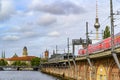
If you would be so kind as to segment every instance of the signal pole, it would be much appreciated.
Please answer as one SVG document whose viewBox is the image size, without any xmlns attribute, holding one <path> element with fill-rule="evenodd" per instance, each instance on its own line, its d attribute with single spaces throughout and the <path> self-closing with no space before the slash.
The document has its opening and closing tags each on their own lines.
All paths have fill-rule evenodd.
<svg viewBox="0 0 120 80">
<path fill-rule="evenodd" d="M 113 11 L 113 7 L 112 0 L 110 0 L 110 15 L 111 21 L 110 19 L 111 23 L 111 53 L 119 69 L 120 69 L 120 65 L 117 55 L 115 51 L 115 49 L 114 45 L 115 47 L 114 42 L 114 19 L 113 15 L 114 15 Z"/>
<path fill-rule="evenodd" d="M 67 38 L 68 45 L 67 43 L 68 49 L 68 55 L 67 53 L 68 57 L 67 55 L 68 59 L 68 63 L 70 68 L 71 68 L 70 60 L 69 55 L 70 57 L 69 47 L 70 49 L 69 42 L 69 38 Z"/>
<path fill-rule="evenodd" d="M 58 52 L 58 46 L 56 44 L 56 55 Z"/>
<path fill-rule="evenodd" d="M 87 40 L 89 40 L 88 36 L 89 38 L 88 33 L 88 22 L 86 22 L 86 51 L 87 57 L 86 57 L 89 64 L 92 69 L 92 64 L 89 57 L 88 50 L 89 41 Z"/>
</svg>

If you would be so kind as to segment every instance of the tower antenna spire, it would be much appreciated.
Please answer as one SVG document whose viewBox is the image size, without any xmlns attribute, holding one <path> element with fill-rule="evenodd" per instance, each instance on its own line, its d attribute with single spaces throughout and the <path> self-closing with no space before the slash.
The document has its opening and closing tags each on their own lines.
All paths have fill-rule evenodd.
<svg viewBox="0 0 120 80">
<path fill-rule="evenodd" d="M 100 26 L 99 22 L 98 13 L 98 1 L 96 0 L 96 17 L 94 26 L 96 30 L 96 40 L 98 40 L 98 30 Z"/>
<path fill-rule="evenodd" d="M 96 0 L 96 18 L 98 18 L 98 1 Z"/>
</svg>

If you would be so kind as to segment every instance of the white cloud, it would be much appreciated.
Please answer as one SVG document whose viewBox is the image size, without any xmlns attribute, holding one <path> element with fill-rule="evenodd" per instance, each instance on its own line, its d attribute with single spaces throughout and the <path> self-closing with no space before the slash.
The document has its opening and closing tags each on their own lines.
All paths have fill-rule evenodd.
<svg viewBox="0 0 120 80">
<path fill-rule="evenodd" d="M 27 37 L 33 37 L 37 36 L 37 33 L 32 31 L 30 31 L 22 33 Z"/>
<path fill-rule="evenodd" d="M 25 14 L 28 16 L 33 16 L 34 14 L 34 12 L 32 11 L 30 11 Z"/>
<path fill-rule="evenodd" d="M 22 33 L 30 31 L 31 31 L 35 28 L 31 25 L 33 24 L 27 23 L 29 24 L 25 23 L 27 24 L 23 23 L 22 25 L 18 25 L 10 28 L 8 31 L 9 32 L 13 32 L 11 33 L 15 32 Z"/>
<path fill-rule="evenodd" d="M 57 21 L 55 17 L 55 16 L 47 14 L 47 15 L 40 16 L 37 21 L 37 24 L 40 25 L 44 26 L 48 26 L 56 22 Z"/>
<path fill-rule="evenodd" d="M 56 31 L 55 31 L 48 33 L 48 36 L 55 37 L 61 36 L 60 35 L 60 33 Z"/>
<path fill-rule="evenodd" d="M 23 26 L 15 26 L 10 28 L 10 29 L 6 32 L 10 34 L 15 34 L 19 35 L 24 39 L 30 37 L 28 38 L 37 37 L 39 34 L 39 32 L 35 30 L 37 29 L 33 26 L 29 24 L 23 24 Z M 35 29 L 34 30 L 34 28 L 35 28 Z"/>
<path fill-rule="evenodd" d="M 8 20 L 11 16 L 11 15 L 15 13 L 15 11 L 12 0 L 1 0 L 1 4 L 0 15 L 0 21 Z"/>
<path fill-rule="evenodd" d="M 57 2 L 59 1 L 55 1 L 51 3 L 46 3 L 46 4 L 41 1 L 37 0 L 33 1 L 30 5 L 30 8 L 37 11 L 41 11 L 44 12 L 58 15 L 71 14 L 79 14 L 84 12 L 84 8 L 70 1 L 64 1 L 66 0 L 61 1 Z"/>
<path fill-rule="evenodd" d="M 32 0 L 32 1 L 29 7 L 31 7 L 31 8 L 40 4 L 42 4 L 42 1 L 41 3 L 42 0 Z"/>
<path fill-rule="evenodd" d="M 35 12 L 33 11 L 27 11 L 17 10 L 16 12 L 17 16 L 26 17 L 34 16 L 35 14 Z"/>
<path fill-rule="evenodd" d="M 15 35 L 9 35 L 5 36 L 1 39 L 8 41 L 16 41 L 20 39 L 20 37 Z"/>
</svg>

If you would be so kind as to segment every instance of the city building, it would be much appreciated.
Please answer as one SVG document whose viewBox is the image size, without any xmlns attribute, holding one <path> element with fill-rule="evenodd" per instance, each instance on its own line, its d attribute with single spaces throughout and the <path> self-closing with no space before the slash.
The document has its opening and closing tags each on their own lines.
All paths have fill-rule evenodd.
<svg viewBox="0 0 120 80">
<path fill-rule="evenodd" d="M 45 50 L 44 54 L 46 61 L 49 57 L 49 52 L 46 48 L 46 52 Z"/>
<path fill-rule="evenodd" d="M 15 61 L 19 61 L 24 62 L 29 65 L 32 65 L 30 63 L 33 58 L 35 58 L 35 56 L 28 56 L 27 48 L 26 45 L 23 49 L 23 53 L 22 56 L 19 57 L 16 53 L 12 56 L 14 57 L 8 58 L 6 59 L 8 63 L 8 65 L 12 65 Z"/>
<path fill-rule="evenodd" d="M 55 62 L 63 60 L 67 60 L 73 58 L 73 57 L 72 53 L 68 53 L 58 54 L 59 53 L 55 54 L 51 55 L 51 56 L 48 60 L 48 62 Z"/>
</svg>

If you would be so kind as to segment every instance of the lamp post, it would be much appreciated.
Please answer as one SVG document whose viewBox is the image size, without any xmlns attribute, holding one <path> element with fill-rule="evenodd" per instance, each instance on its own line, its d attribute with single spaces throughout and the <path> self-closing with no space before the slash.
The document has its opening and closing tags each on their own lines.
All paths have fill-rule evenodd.
<svg viewBox="0 0 120 80">
<path fill-rule="evenodd" d="M 68 52 L 67 56 L 69 68 L 71 71 L 71 65 L 69 56 L 70 56 L 69 48 L 70 48 L 69 42 L 69 38 L 67 38 L 67 42 Z M 69 77 L 70 75 L 69 74 L 71 73 L 68 72 Z"/>
<path fill-rule="evenodd" d="M 113 14 L 114 16 L 113 11 L 113 7 L 112 0 L 110 0 L 110 15 L 111 21 L 110 19 L 111 23 L 111 53 L 119 69 L 120 69 L 120 65 L 117 55 L 115 51 L 115 49 L 114 45 L 115 47 L 114 42 L 114 19 Z"/>
</svg>

